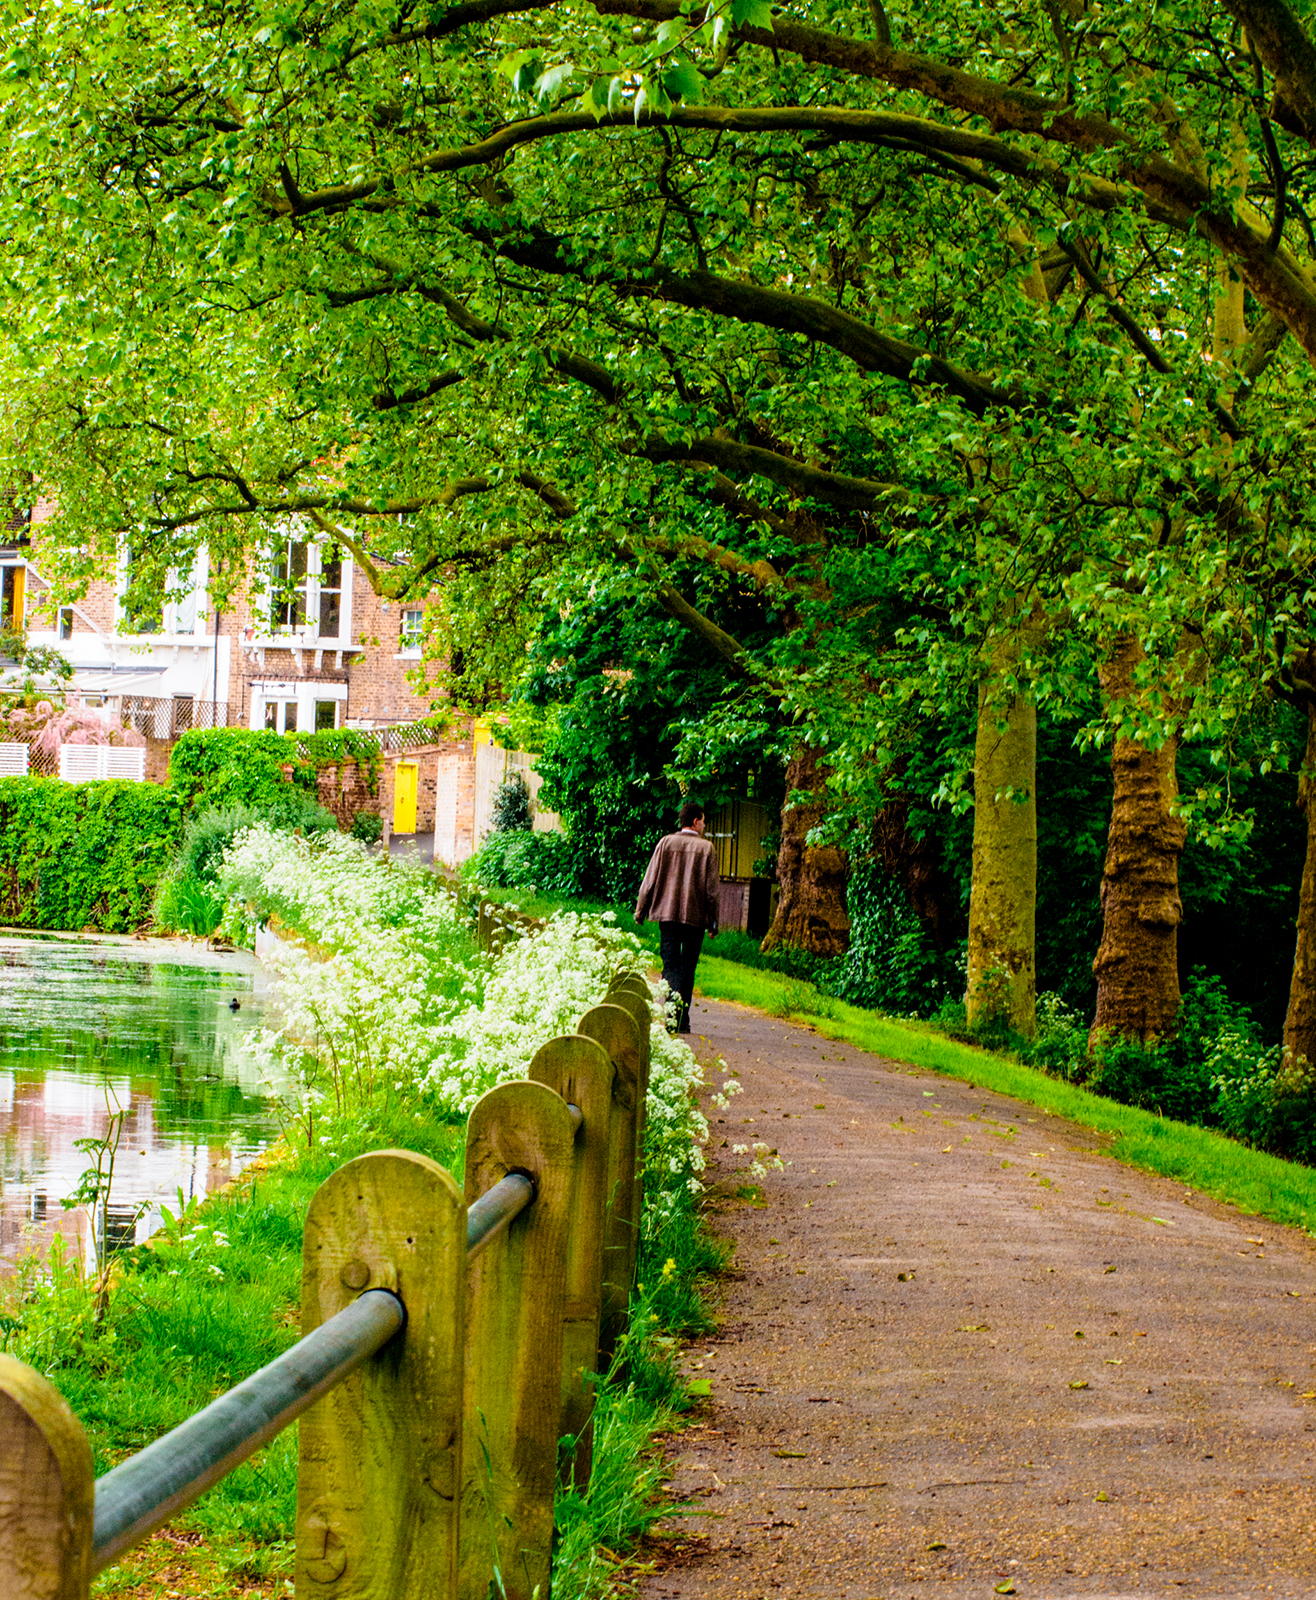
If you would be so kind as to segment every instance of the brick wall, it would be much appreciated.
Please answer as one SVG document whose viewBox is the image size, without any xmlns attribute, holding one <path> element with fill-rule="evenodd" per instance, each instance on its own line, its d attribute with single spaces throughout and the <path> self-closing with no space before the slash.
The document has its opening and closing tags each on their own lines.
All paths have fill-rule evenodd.
<svg viewBox="0 0 1316 1600">
<path fill-rule="evenodd" d="M 320 770 L 317 775 L 317 798 L 320 804 L 334 815 L 341 831 L 350 831 L 355 815 L 359 812 L 379 814 L 380 796 L 371 793 L 366 780 L 366 774 L 352 762 L 346 762 L 342 767 L 332 766 Z"/>
</svg>

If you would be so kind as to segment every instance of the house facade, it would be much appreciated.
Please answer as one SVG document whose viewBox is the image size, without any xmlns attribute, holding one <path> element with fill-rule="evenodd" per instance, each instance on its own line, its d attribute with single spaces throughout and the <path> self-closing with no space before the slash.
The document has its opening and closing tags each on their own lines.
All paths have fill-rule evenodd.
<svg viewBox="0 0 1316 1600">
<path fill-rule="evenodd" d="M 25 633 L 29 644 L 52 646 L 74 666 L 72 687 L 83 700 L 121 716 L 152 739 L 172 739 L 187 728 L 233 726 L 291 731 L 379 727 L 412 720 L 430 710 L 429 695 L 412 680 L 420 668 L 424 604 L 381 601 L 350 557 L 314 533 L 282 539 L 266 552 L 258 580 L 244 588 L 231 610 L 217 610 L 207 599 L 208 559 L 203 549 L 174 597 L 145 612 L 128 610 L 128 556 L 113 577 L 95 580 L 78 603 L 57 607 L 42 569 L 42 527 L 52 508 L 39 503 L 30 515 L 17 513 L 0 534 L 0 634 Z"/>
</svg>

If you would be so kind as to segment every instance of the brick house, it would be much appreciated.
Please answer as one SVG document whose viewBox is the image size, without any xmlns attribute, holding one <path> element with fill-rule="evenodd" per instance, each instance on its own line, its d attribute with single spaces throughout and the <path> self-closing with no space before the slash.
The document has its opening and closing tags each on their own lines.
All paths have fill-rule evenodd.
<svg viewBox="0 0 1316 1600">
<path fill-rule="evenodd" d="M 53 508 L 40 502 L 31 514 L 17 513 L 0 535 L 0 632 L 26 632 L 30 643 L 54 646 L 74 667 L 73 687 L 84 700 L 123 716 L 153 740 L 170 741 L 188 727 L 235 726 L 295 732 L 347 727 L 373 728 L 412 720 L 429 711 L 429 696 L 417 692 L 408 674 L 420 670 L 424 604 L 380 601 L 352 559 L 308 528 L 305 537 L 286 537 L 272 544 L 262 563 L 261 581 L 244 588 L 232 610 L 216 611 L 207 600 L 207 552 L 201 551 L 179 597 L 132 616 L 126 606 L 127 558 L 114 577 L 94 580 L 78 604 L 55 608 L 41 570 L 41 526 Z"/>
</svg>

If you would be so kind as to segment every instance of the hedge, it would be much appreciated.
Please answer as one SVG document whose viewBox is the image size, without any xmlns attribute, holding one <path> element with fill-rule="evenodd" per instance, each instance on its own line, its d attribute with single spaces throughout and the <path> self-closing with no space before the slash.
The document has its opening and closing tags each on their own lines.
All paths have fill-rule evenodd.
<svg viewBox="0 0 1316 1600">
<path fill-rule="evenodd" d="M 158 880 L 174 857 L 185 809 L 176 790 L 140 782 L 102 781 L 73 785 L 48 777 L 0 778 L 0 921 L 7 926 L 47 930 L 129 932 L 151 925 L 152 897 Z"/>
</svg>

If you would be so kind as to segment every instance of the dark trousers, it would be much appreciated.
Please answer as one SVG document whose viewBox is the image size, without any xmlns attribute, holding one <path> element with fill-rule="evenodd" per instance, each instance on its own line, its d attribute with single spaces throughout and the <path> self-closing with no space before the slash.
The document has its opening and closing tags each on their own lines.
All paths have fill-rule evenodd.
<svg viewBox="0 0 1316 1600">
<path fill-rule="evenodd" d="M 689 1016 L 696 968 L 704 936 L 703 927 L 675 922 L 660 922 L 660 950 L 663 978 L 673 992 L 679 997 L 677 1031 L 683 1033 L 690 1032 Z"/>
</svg>

